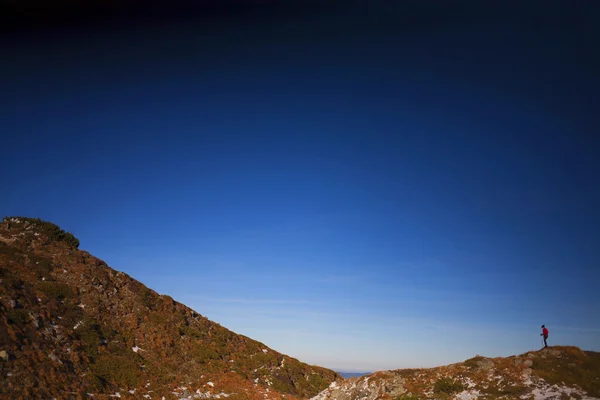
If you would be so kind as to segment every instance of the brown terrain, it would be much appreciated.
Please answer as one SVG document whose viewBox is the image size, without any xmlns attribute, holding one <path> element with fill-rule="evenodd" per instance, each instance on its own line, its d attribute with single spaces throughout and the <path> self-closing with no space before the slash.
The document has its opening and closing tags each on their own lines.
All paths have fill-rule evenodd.
<svg viewBox="0 0 600 400">
<path fill-rule="evenodd" d="M 529 400 L 555 399 L 566 400 L 570 399 L 591 400 L 600 398 L 600 353 L 587 351 L 572 346 L 554 346 L 542 350 L 529 352 L 518 356 L 491 358 L 477 356 L 463 362 L 434 368 L 381 371 L 370 375 L 332 383 L 329 387 L 312 400 L 364 400 L 387 399 L 393 400 L 448 399 L 473 400 L 478 399 L 516 399 Z"/>
<path fill-rule="evenodd" d="M 320 367 L 307 365 L 247 337 L 234 333 L 165 295 L 160 295 L 124 273 L 112 269 L 105 262 L 78 248 L 80 242 L 71 234 L 63 231 L 56 225 L 36 219 L 10 216 L 0 222 L 0 399 L 97 399 L 120 398 L 185 399 L 201 398 L 258 399 L 296 399 L 314 396 L 341 377 L 333 371 Z"/>
<path fill-rule="evenodd" d="M 374 400 L 459 399 L 463 400 L 486 399 L 600 399 L 600 353 L 582 350 L 576 347 L 558 346 L 505 358 L 475 357 L 460 363 L 435 368 L 382 371 L 358 378 L 344 379 L 334 371 L 302 363 L 247 337 L 234 333 L 165 295 L 160 295 L 124 273 L 112 269 L 101 260 L 78 248 L 80 241 L 54 224 L 31 218 L 11 217 L 0 221 L 0 399 L 206 399 L 210 398 L 253 399 Z"/>
</svg>

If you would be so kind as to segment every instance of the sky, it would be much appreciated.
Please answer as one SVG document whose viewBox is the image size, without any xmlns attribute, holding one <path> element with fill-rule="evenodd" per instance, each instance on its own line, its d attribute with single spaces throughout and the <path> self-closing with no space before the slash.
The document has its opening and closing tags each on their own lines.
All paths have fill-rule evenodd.
<svg viewBox="0 0 600 400">
<path fill-rule="evenodd" d="M 492 5 L 480 3 L 350 2 L 317 6 L 308 2 L 303 6 L 200 7 L 177 13 L 123 14 L 121 18 L 39 20 L 34 24 L 13 25 L 2 31 L 0 74 L 0 214 L 39 217 L 75 234 L 84 249 L 162 294 L 167 294 L 221 325 L 307 363 L 347 372 L 444 365 L 476 356 L 506 356 L 540 348 L 540 325 L 550 328 L 549 345 L 573 345 L 600 352 L 600 100 L 598 5 L 593 2 L 553 2 Z"/>
</svg>

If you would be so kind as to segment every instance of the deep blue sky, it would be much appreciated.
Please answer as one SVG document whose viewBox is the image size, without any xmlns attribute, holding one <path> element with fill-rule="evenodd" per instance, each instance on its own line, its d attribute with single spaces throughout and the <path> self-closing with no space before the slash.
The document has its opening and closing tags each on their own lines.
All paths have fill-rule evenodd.
<svg viewBox="0 0 600 400">
<path fill-rule="evenodd" d="M 552 344 L 569 344 L 600 351 L 600 140 L 597 6 L 592 2 L 560 3 L 504 9 L 458 2 L 441 8 L 412 5 L 341 8 L 199 12 L 188 17 L 146 20 L 15 33 L 2 37 L 0 72 L 0 169 L 2 173 L 1 215 L 41 216 L 76 234 L 85 249 L 161 293 L 168 294 L 223 325 L 309 363 L 350 371 L 439 365 L 481 354 L 490 356 L 514 354 L 539 347 L 539 325 L 549 326 Z"/>
</svg>

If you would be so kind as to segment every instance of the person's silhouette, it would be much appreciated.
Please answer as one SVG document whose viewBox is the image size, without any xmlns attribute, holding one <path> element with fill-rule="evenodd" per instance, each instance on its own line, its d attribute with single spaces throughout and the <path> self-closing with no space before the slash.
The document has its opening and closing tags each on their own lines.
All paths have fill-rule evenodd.
<svg viewBox="0 0 600 400">
<path fill-rule="evenodd" d="M 542 325 L 541 327 L 542 329 L 542 333 L 539 335 L 543 336 L 544 346 L 544 348 L 546 348 L 548 347 L 547 342 L 547 340 L 549 333 L 548 329 L 544 326 L 546 325 Z"/>
</svg>

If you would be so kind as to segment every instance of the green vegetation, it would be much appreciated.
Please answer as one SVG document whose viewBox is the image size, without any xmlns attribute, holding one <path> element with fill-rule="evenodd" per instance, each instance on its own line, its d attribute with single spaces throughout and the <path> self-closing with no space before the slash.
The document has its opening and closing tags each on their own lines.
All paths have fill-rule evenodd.
<svg viewBox="0 0 600 400">
<path fill-rule="evenodd" d="M 136 362 L 127 356 L 113 355 L 103 355 L 97 358 L 91 366 L 93 373 L 99 378 L 97 382 L 102 384 L 103 387 L 107 382 L 121 386 L 132 387 L 138 386 L 142 380 L 142 372 Z"/>
<path fill-rule="evenodd" d="M 87 354 L 94 356 L 98 353 L 97 347 L 101 345 L 108 335 L 107 331 L 100 324 L 96 323 L 91 318 L 86 317 L 75 332 L 75 337 L 82 341 Z"/>
<path fill-rule="evenodd" d="M 196 339 L 200 339 L 204 336 L 200 330 L 196 329 L 193 328 L 188 325 L 183 325 L 183 326 L 179 328 L 179 332 L 180 336 L 188 336 Z"/>
<path fill-rule="evenodd" d="M 465 389 L 464 385 L 458 381 L 455 381 L 450 378 L 446 377 L 447 378 L 441 378 L 436 381 L 434 387 L 434 393 L 441 393 L 445 394 L 450 395 L 454 393 L 459 392 Z"/>
<path fill-rule="evenodd" d="M 587 392 L 590 397 L 600 397 L 600 360 L 600 353 L 596 352 L 586 352 L 574 347 L 553 348 L 550 350 L 559 350 L 561 353 L 560 357 L 555 357 L 550 355 L 543 357 L 539 356 L 548 350 L 542 350 L 534 360 L 532 368 L 536 374 L 550 384 L 564 385 L 571 386 L 577 385 Z"/>
<path fill-rule="evenodd" d="M 69 298 L 73 296 L 73 292 L 68 284 L 53 282 L 45 281 L 38 284 L 38 288 L 46 295 L 51 298 L 59 300 L 63 300 Z"/>
<path fill-rule="evenodd" d="M 12 287 L 12 281 L 14 280 L 12 275 L 8 269 L 0 265 L 0 279 L 3 284 L 4 285 L 0 285 L 0 296 L 4 296 L 5 294 L 5 287 Z"/>
<path fill-rule="evenodd" d="M 8 224 L 9 229 L 11 229 L 17 224 L 29 223 L 35 227 L 36 231 L 47 236 L 51 240 L 64 242 L 73 247 L 78 248 L 80 244 L 79 240 L 72 234 L 63 230 L 58 226 L 50 222 L 44 221 L 39 218 L 33 218 L 17 216 L 13 216 L 11 217 L 4 217 L 3 221 Z M 13 220 L 17 220 L 20 222 L 13 222 Z"/>
<path fill-rule="evenodd" d="M 50 274 L 53 268 L 53 264 L 51 260 L 47 258 L 36 257 L 32 259 L 32 264 L 33 262 L 32 268 L 36 273 L 38 279 L 47 278 Z"/>
<path fill-rule="evenodd" d="M 79 243 L 73 236 L 54 225 L 38 219 L 8 216 L 0 225 L 0 295 L 4 300 L 0 304 L 0 337 L 7 337 L 9 345 L 3 347 L 14 360 L 33 360 L 14 369 L 23 390 L 23 398 L 51 398 L 50 392 L 64 391 L 83 398 L 88 393 L 106 394 L 125 389 L 141 388 L 150 380 L 154 394 L 158 399 L 161 388 L 170 388 L 183 383 L 194 388 L 199 377 L 215 382 L 215 388 L 232 394 L 231 399 L 255 399 L 254 380 L 259 377 L 259 385 L 277 389 L 288 398 L 306 398 L 316 395 L 338 376 L 332 371 L 307 365 L 269 349 L 262 343 L 237 334 L 184 307 L 169 297 L 160 295 L 123 273 L 117 273 L 91 255 L 74 249 Z M 0 384 L 0 396 L 15 390 Z M 59 364 L 45 354 L 61 355 Z M 136 343 L 144 349 L 134 353 Z"/>
<path fill-rule="evenodd" d="M 413 376 L 423 370 L 419 369 L 411 368 L 413 369 L 403 369 L 394 371 L 394 375 L 395 374 L 404 378 L 412 377 Z"/>
<path fill-rule="evenodd" d="M 480 363 L 487 359 L 484 358 L 486 357 L 479 356 L 479 355 L 472 358 L 468 359 L 464 361 L 463 365 L 471 370 L 476 369 L 480 366 Z"/>
<path fill-rule="evenodd" d="M 15 248 L 5 243 L 0 241 L 0 254 L 5 254 L 9 256 L 12 256 L 19 253 L 18 249 Z"/>
<path fill-rule="evenodd" d="M 290 390 L 290 386 L 294 386 L 291 380 L 287 377 L 280 375 L 277 376 L 275 376 L 275 378 L 271 387 L 275 390 L 276 390 L 283 393 L 287 392 Z"/>
<path fill-rule="evenodd" d="M 212 348 L 206 345 L 198 345 L 192 350 L 192 355 L 195 361 L 199 363 L 207 363 L 211 361 L 211 360 L 215 360 L 219 359 L 219 353 Z"/>
<path fill-rule="evenodd" d="M 157 300 L 156 295 L 152 290 L 144 286 L 143 286 L 140 291 L 140 297 L 143 305 L 149 309 L 153 309 Z"/>
<path fill-rule="evenodd" d="M 498 398 L 504 396 L 514 397 L 517 398 L 530 392 L 530 390 L 528 387 L 520 385 L 505 385 L 501 388 L 491 385 L 489 387 L 482 389 L 482 392 L 492 398 Z"/>
<path fill-rule="evenodd" d="M 395 398 L 394 400 L 420 400 L 419 396 L 416 395 L 411 393 L 406 393 L 402 395 Z"/>
<path fill-rule="evenodd" d="M 311 387 L 315 387 L 319 389 L 319 391 L 324 389 L 328 387 L 329 386 L 329 382 L 322 376 L 317 374 L 312 374 L 308 376 L 308 381 Z"/>
<path fill-rule="evenodd" d="M 27 311 L 21 308 L 16 309 L 12 309 L 7 312 L 7 319 L 9 324 L 18 325 L 16 326 L 22 327 L 30 321 L 30 318 Z"/>
</svg>

